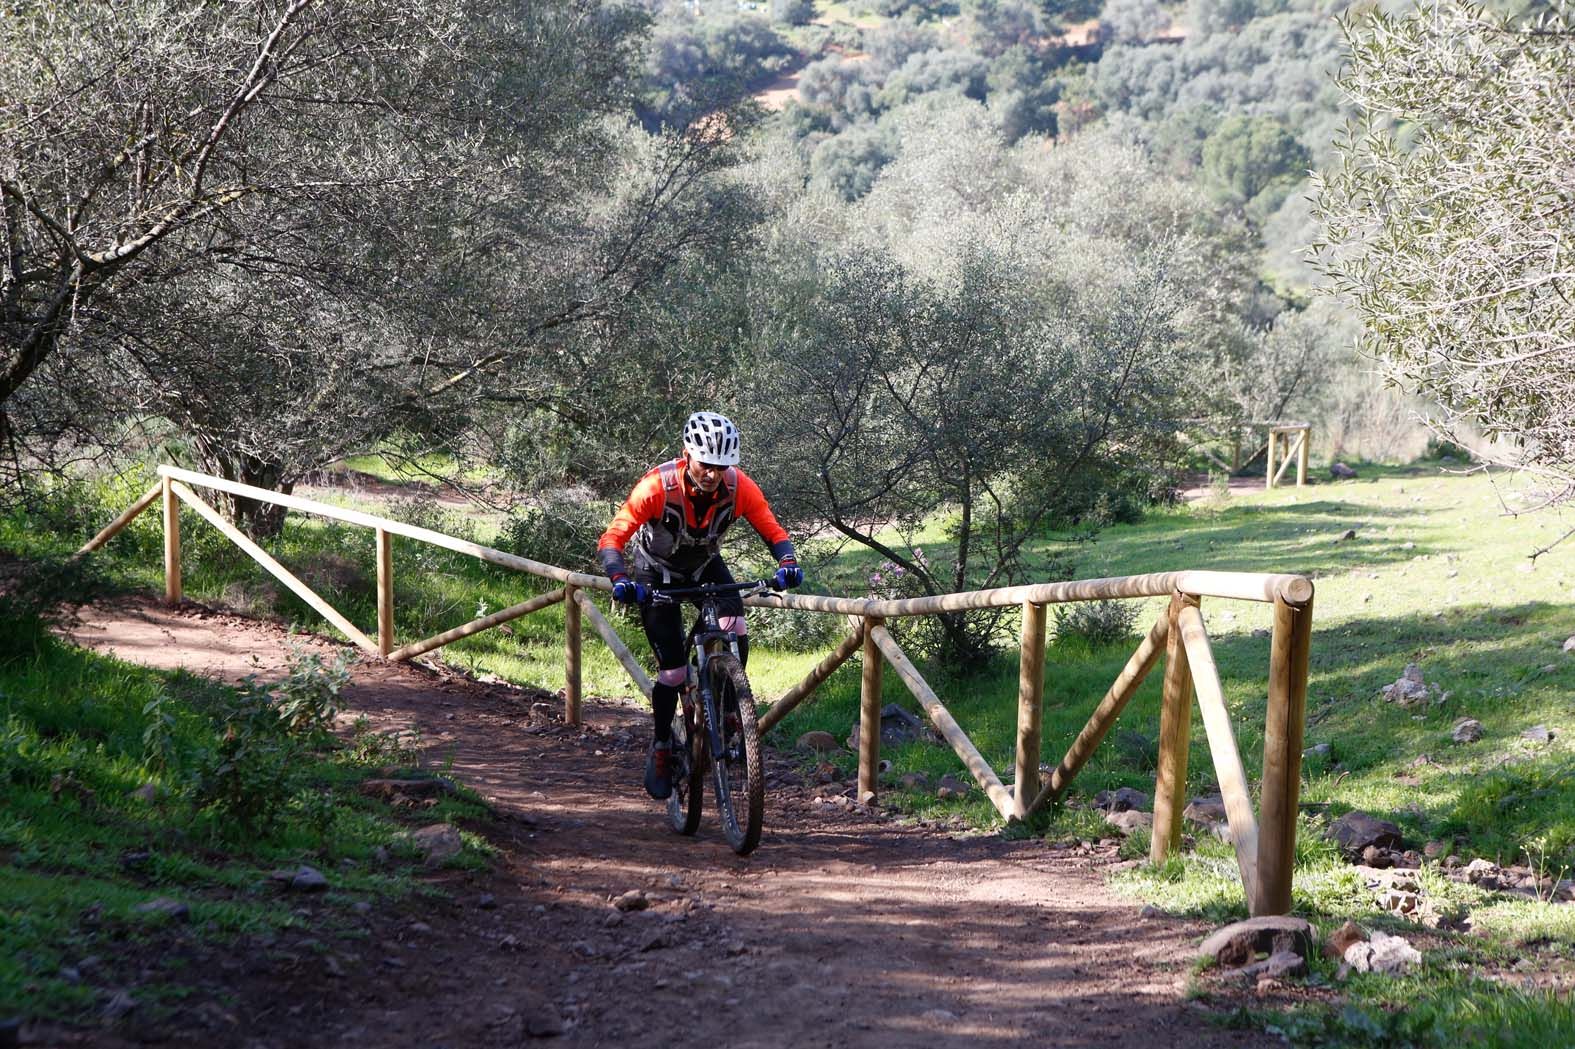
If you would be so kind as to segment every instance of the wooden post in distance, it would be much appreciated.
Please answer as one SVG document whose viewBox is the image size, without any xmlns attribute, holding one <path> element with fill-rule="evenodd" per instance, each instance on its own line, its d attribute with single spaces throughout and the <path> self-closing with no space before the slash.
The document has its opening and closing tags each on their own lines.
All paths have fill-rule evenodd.
<svg viewBox="0 0 1575 1049">
<path fill-rule="evenodd" d="M 578 600 L 579 588 L 569 584 L 566 589 L 565 618 L 565 723 L 578 726 L 581 721 L 582 683 L 582 639 L 581 608 Z"/>
<path fill-rule="evenodd" d="M 1023 606 L 1017 732 L 1015 759 L 1016 777 L 1013 792 L 1013 815 L 1020 820 L 1026 818 L 1029 806 L 1039 793 L 1039 770 L 1046 639 L 1046 605 L 1027 601 Z"/>
<path fill-rule="evenodd" d="M 1178 593 L 1171 598 L 1166 645 L 1166 663 L 1164 676 L 1150 860 L 1156 865 L 1164 862 L 1179 843 L 1185 791 L 1190 733 L 1192 682 L 1179 622 L 1180 610 L 1188 605 L 1197 606 L 1198 598 Z"/>
<path fill-rule="evenodd" d="M 878 793 L 883 672 L 883 657 L 875 639 L 874 630 L 883 626 L 884 620 L 878 617 L 866 618 L 864 629 L 860 711 L 860 739 L 857 801 L 864 802 Z"/>
<path fill-rule="evenodd" d="M 162 478 L 164 527 L 164 557 L 165 563 L 166 603 L 172 606 L 180 604 L 183 595 L 181 575 L 181 542 L 179 520 L 179 505 L 173 483 L 170 478 Z"/>
</svg>

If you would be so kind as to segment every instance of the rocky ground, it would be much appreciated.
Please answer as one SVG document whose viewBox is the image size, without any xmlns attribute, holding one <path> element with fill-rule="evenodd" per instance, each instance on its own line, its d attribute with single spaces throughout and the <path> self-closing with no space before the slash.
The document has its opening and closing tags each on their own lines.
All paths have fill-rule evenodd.
<svg viewBox="0 0 1575 1049">
<path fill-rule="evenodd" d="M 638 787 L 649 715 L 619 702 L 588 702 L 582 729 L 563 724 L 560 698 L 427 668 L 368 662 L 358 665 L 345 700 L 383 729 L 418 729 L 429 757 L 478 790 L 498 813 L 487 832 L 499 855 L 484 873 L 436 869 L 424 880 L 433 891 L 397 905 L 348 909 L 325 894 L 300 894 L 300 929 L 226 946 L 206 945 L 176 928 L 165 942 L 124 946 L 165 968 L 175 962 L 193 990 L 164 1019 L 147 1019 L 127 987 L 118 1026 L 101 1030 L 23 1030 L 23 1044 L 305 1047 L 373 1044 L 386 1047 L 503 1046 L 542 1039 L 578 1047 L 677 1040 L 734 1047 L 989 1046 L 1239 1046 L 1280 1044 L 1265 1034 L 1220 1028 L 1183 995 L 1204 925 L 1156 914 L 1105 890 L 1101 871 L 1117 861 L 1111 844 L 1063 848 L 894 819 L 878 809 L 828 802 L 826 786 L 801 784 L 796 762 L 772 758 L 765 838 L 755 855 L 740 860 L 727 847 L 711 814 L 693 840 L 675 835 Z M 132 660 L 228 677 L 279 674 L 289 653 L 282 629 L 190 606 L 171 613 L 148 600 L 95 608 L 75 634 L 81 642 Z"/>
</svg>

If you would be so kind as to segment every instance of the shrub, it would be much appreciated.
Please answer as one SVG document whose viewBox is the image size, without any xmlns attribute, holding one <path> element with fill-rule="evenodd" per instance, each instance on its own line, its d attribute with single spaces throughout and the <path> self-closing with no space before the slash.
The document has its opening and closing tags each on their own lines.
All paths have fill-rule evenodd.
<svg viewBox="0 0 1575 1049">
<path fill-rule="evenodd" d="M 18 561 L 0 565 L 0 665 L 35 657 L 48 638 L 50 628 L 74 622 L 76 609 L 92 600 L 104 587 L 104 582 L 90 561 L 57 558 L 31 562 Z"/>
<path fill-rule="evenodd" d="M 1133 636 L 1138 610 L 1136 604 L 1105 600 L 1058 606 L 1055 611 L 1053 629 L 1056 642 L 1061 643 L 1071 640 L 1079 640 L 1092 647 L 1103 647 L 1126 640 Z"/>
<path fill-rule="evenodd" d="M 272 687 L 274 707 L 286 731 L 294 733 L 326 732 L 332 727 L 341 691 L 348 682 L 355 656 L 347 650 L 339 650 L 329 662 L 302 644 L 291 640 L 290 671 L 282 682 Z"/>
<path fill-rule="evenodd" d="M 597 542 L 611 517 L 610 509 L 599 504 L 558 495 L 545 497 L 513 513 L 500 529 L 498 543 L 502 549 L 544 563 L 574 570 L 599 570 L 596 554 Z"/>
</svg>

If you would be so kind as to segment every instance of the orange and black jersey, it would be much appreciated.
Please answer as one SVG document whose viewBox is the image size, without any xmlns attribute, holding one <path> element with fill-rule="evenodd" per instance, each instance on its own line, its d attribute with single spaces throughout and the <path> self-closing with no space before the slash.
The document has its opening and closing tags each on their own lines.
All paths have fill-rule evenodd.
<svg viewBox="0 0 1575 1049">
<path fill-rule="evenodd" d="M 716 491 L 708 495 L 695 487 L 685 468 L 685 459 L 676 459 L 653 468 L 639 480 L 598 542 L 598 556 L 609 577 L 627 573 L 622 550 L 632 540 L 636 565 L 692 575 L 719 553 L 721 536 L 740 516 L 751 524 L 778 560 L 795 556 L 787 531 L 778 523 L 757 483 L 736 467 L 729 467 Z"/>
</svg>

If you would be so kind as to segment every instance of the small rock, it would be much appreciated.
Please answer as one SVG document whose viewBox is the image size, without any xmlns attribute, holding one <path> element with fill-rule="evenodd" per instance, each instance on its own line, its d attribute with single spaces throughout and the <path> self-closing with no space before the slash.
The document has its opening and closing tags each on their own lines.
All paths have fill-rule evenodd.
<svg viewBox="0 0 1575 1049">
<path fill-rule="evenodd" d="M 497 903 L 494 894 L 490 893 L 481 893 L 476 902 L 477 907 L 484 910 L 491 910 L 497 908 Z"/>
<path fill-rule="evenodd" d="M 1153 817 L 1151 813 L 1132 810 L 1106 812 L 1105 819 L 1107 823 L 1120 829 L 1124 835 L 1130 835 L 1139 830 L 1152 828 L 1153 822 Z"/>
<path fill-rule="evenodd" d="M 942 1008 L 929 1009 L 919 1015 L 920 1020 L 932 1024 L 943 1024 L 955 1022 L 958 1018 L 957 1014 Z"/>
<path fill-rule="evenodd" d="M 1140 918 L 1147 919 L 1155 919 L 1168 917 L 1168 912 L 1152 904 L 1145 904 L 1141 909 L 1139 913 Z"/>
<path fill-rule="evenodd" d="M 1357 533 L 1355 529 L 1348 529 L 1340 535 L 1338 541 L 1349 541 L 1357 539 Z"/>
<path fill-rule="evenodd" d="M 1571 636 L 1565 640 L 1562 646 L 1562 651 L 1566 653 L 1575 653 L 1575 636 Z"/>
<path fill-rule="evenodd" d="M 1237 968 L 1251 963 L 1258 953 L 1271 954 L 1289 950 L 1305 958 L 1317 936 L 1312 926 L 1303 919 L 1287 916 L 1261 916 L 1234 923 L 1215 931 L 1200 945 L 1199 956 L 1211 959 L 1228 968 Z"/>
<path fill-rule="evenodd" d="M 1483 728 L 1480 722 L 1472 718 L 1463 718 L 1454 725 L 1452 732 L 1452 737 L 1455 743 L 1471 743 L 1479 741 L 1483 734 Z"/>
<path fill-rule="evenodd" d="M 1111 813 L 1116 813 L 1132 810 L 1141 811 L 1148 810 L 1151 804 L 1149 796 L 1141 791 L 1128 787 L 1123 787 L 1113 791 L 1103 790 L 1095 795 L 1093 802 L 1095 808 Z"/>
<path fill-rule="evenodd" d="M 419 935 L 425 935 L 432 933 L 432 928 L 429 924 L 419 921 L 412 921 L 408 927 L 409 932 Z"/>
<path fill-rule="evenodd" d="M 80 970 L 74 967 L 66 966 L 58 970 L 57 976 L 64 982 L 71 985 L 79 985 L 82 981 L 82 976 Z M 0 1039 L 0 1049 L 3 1049 L 4 1042 Z"/>
<path fill-rule="evenodd" d="M 929 778 L 927 774 L 921 771 L 916 771 L 903 774 L 899 779 L 899 783 L 904 789 L 913 790 L 921 790 L 929 787 Z"/>
<path fill-rule="evenodd" d="M 1446 854 L 1448 848 L 1447 844 L 1439 841 L 1430 841 L 1424 845 L 1423 854 L 1427 859 L 1436 859 L 1441 855 Z"/>
<path fill-rule="evenodd" d="M 328 880 L 324 875 L 312 867 L 303 865 L 292 876 L 289 883 L 289 887 L 292 891 L 309 893 L 324 892 L 330 887 Z"/>
<path fill-rule="evenodd" d="M 1353 944 L 1364 942 L 1367 938 L 1366 930 L 1352 921 L 1348 920 L 1332 934 L 1324 949 L 1325 956 L 1334 959 L 1343 959 L 1345 953 Z"/>
<path fill-rule="evenodd" d="M 128 993 L 122 990 L 116 992 L 102 1008 L 102 1014 L 106 1020 L 113 1021 L 119 1020 L 136 1009 L 139 1003 Z"/>
<path fill-rule="evenodd" d="M 1406 666 L 1400 678 L 1380 691 L 1385 702 L 1391 702 L 1407 708 L 1427 703 L 1430 697 L 1430 692 L 1423 678 L 1422 670 L 1418 664 L 1413 663 Z"/>
<path fill-rule="evenodd" d="M 166 897 L 160 897 L 137 905 L 134 909 L 135 913 L 158 916 L 171 920 L 188 920 L 190 913 L 189 906 L 182 902 Z"/>
<path fill-rule="evenodd" d="M 366 901 L 356 901 L 352 906 L 353 912 L 360 916 L 365 916 L 370 914 L 372 910 L 372 905 Z"/>
<path fill-rule="evenodd" d="M 1355 971 L 1400 974 L 1421 963 L 1422 955 L 1404 938 L 1374 931 L 1370 941 L 1354 944 L 1345 952 L 1344 959 Z"/>
<path fill-rule="evenodd" d="M 831 733 L 822 731 L 813 731 L 802 734 L 796 742 L 799 749 L 822 753 L 833 752 L 841 749 L 837 740 Z"/>
<path fill-rule="evenodd" d="M 1395 848 L 1402 845 L 1400 828 L 1395 824 L 1360 811 L 1354 811 L 1336 819 L 1328 831 L 1328 836 L 1336 842 L 1349 857 L 1362 856 L 1366 847 Z"/>
<path fill-rule="evenodd" d="M 1533 742 L 1545 744 L 1551 742 L 1556 733 L 1543 723 L 1521 732 L 1522 738 Z"/>
<path fill-rule="evenodd" d="M 539 995 L 531 995 L 519 1004 L 516 1010 L 521 1019 L 521 1030 L 524 1035 L 531 1038 L 550 1038 L 562 1036 L 565 1032 L 565 1026 L 558 1008 L 544 997 Z"/>
<path fill-rule="evenodd" d="M 1397 859 L 1391 851 L 1390 857 L 1395 866 L 1413 870 L 1420 868 L 1423 860 L 1423 855 L 1415 850 L 1407 850 Z"/>
<path fill-rule="evenodd" d="M 1334 462 L 1329 468 L 1331 477 L 1338 480 L 1356 479 L 1358 475 L 1356 471 L 1344 462 Z"/>
<path fill-rule="evenodd" d="M 1497 887 L 1501 869 L 1491 861 L 1481 858 L 1476 858 L 1466 865 L 1464 872 L 1468 881 L 1474 884 L 1482 884 L 1490 879 L 1493 883 L 1490 887 Z"/>
<path fill-rule="evenodd" d="M 1369 845 L 1363 850 L 1361 858 L 1363 863 L 1368 866 L 1381 869 L 1391 867 L 1393 863 L 1388 850 L 1375 845 Z"/>
<path fill-rule="evenodd" d="M 160 791 L 157 785 L 150 782 L 142 785 L 131 792 L 131 796 L 136 799 L 148 803 L 153 803 L 158 799 Z"/>
<path fill-rule="evenodd" d="M 612 905 L 618 910 L 623 912 L 642 911 L 649 907 L 649 901 L 644 892 L 636 889 L 626 891 L 612 900 Z"/>
<path fill-rule="evenodd" d="M 425 862 L 431 866 L 437 865 L 459 854 L 463 847 L 463 841 L 457 828 L 447 823 L 439 823 L 420 828 L 409 835 L 409 840 L 423 855 Z"/>
<path fill-rule="evenodd" d="M 1221 796 L 1215 795 L 1192 798 L 1182 814 L 1185 820 L 1200 824 L 1214 824 L 1228 821 L 1228 816 Z"/>
<path fill-rule="evenodd" d="M 937 795 L 943 797 L 962 797 L 967 795 L 971 789 L 969 784 L 965 783 L 950 774 L 946 774 L 937 782 Z M 942 794 L 947 790 L 950 794 Z"/>
<path fill-rule="evenodd" d="M 1315 745 L 1304 750 L 1302 756 L 1304 760 L 1311 758 L 1330 759 L 1332 756 L 1332 744 L 1326 742 Z"/>
<path fill-rule="evenodd" d="M 1294 951 L 1276 951 L 1266 961 L 1262 975 L 1275 980 L 1301 977 L 1307 975 L 1307 959 Z"/>
</svg>

